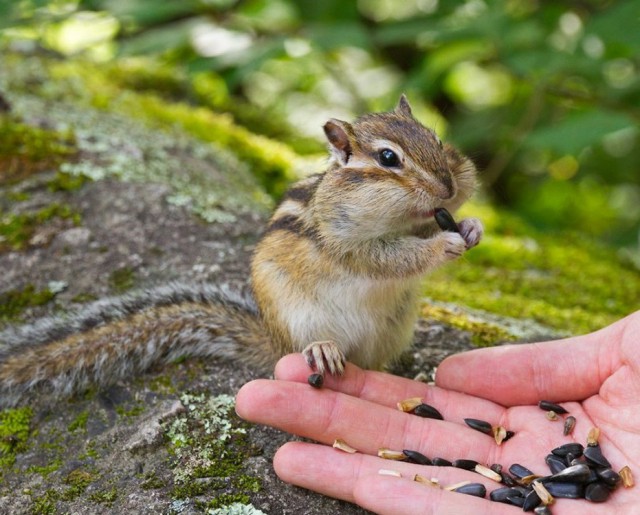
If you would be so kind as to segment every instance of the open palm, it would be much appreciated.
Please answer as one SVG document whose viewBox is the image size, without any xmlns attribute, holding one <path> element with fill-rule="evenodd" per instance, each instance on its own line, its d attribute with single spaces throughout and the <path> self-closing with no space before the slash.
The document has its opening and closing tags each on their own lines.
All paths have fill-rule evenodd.
<svg viewBox="0 0 640 515">
<path fill-rule="evenodd" d="M 376 456 L 379 447 L 415 450 L 430 457 L 473 459 L 483 464 L 501 463 L 506 469 L 516 462 L 543 476 L 550 473 L 544 459 L 551 449 L 573 440 L 584 444 L 590 427 L 601 428 L 601 449 L 616 471 L 627 464 L 636 473 L 640 466 L 640 311 L 598 332 L 560 341 L 482 349 L 453 356 L 444 361 L 438 369 L 436 387 L 378 372 L 368 372 L 349 364 L 343 378 L 326 377 L 323 390 L 312 389 L 305 381 L 310 371 L 299 354 L 283 357 L 276 369 L 276 381 L 258 380 L 245 385 L 238 394 L 237 411 L 242 417 L 312 439 L 319 444 L 293 442 L 285 444 L 274 457 L 275 472 L 285 481 L 357 504 L 380 514 L 448 513 L 501 514 L 517 513 L 516 507 L 430 487 L 411 481 L 416 472 L 446 485 L 466 480 L 484 483 L 488 491 L 502 486 L 475 473 L 450 467 L 423 466 L 385 460 Z M 640 488 L 621 488 L 614 492 L 604 506 L 581 500 L 558 499 L 552 510 L 555 515 L 613 512 L 630 515 L 640 510 Z M 550 422 L 536 404 L 540 399 L 559 401 L 577 420 L 572 436 L 563 436 L 562 422 Z M 398 400 L 418 396 L 439 410 L 446 420 L 425 419 L 396 410 Z M 498 447 L 491 437 L 465 426 L 463 418 L 479 418 L 516 432 L 514 437 Z M 327 446 L 340 437 L 360 452 L 349 455 Z M 400 471 L 402 478 L 379 475 L 380 468 Z"/>
</svg>

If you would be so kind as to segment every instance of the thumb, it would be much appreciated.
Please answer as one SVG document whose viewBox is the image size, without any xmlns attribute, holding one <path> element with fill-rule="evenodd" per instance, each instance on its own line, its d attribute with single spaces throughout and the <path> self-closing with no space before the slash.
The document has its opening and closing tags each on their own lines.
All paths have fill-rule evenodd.
<svg viewBox="0 0 640 515">
<path fill-rule="evenodd" d="M 506 406 L 528 404 L 534 404 L 543 399 L 553 401 L 581 401 L 598 392 L 605 379 L 610 376 L 620 363 L 620 341 L 624 323 L 618 323 L 591 334 L 542 343 L 508 345 L 474 350 L 449 357 L 441 363 L 437 370 L 436 383 L 440 387 L 488 399 Z"/>
</svg>

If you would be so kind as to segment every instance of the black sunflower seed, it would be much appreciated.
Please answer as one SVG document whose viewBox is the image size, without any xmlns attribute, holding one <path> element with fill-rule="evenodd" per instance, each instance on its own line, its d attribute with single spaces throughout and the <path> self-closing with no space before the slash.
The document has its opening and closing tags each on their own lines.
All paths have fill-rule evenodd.
<svg viewBox="0 0 640 515">
<path fill-rule="evenodd" d="M 569 454 L 573 454 L 573 458 L 578 457 L 582 455 L 584 450 L 584 446 L 579 443 L 575 442 L 571 442 L 560 446 L 556 448 L 551 451 L 555 456 L 565 457 Z"/>
<path fill-rule="evenodd" d="M 454 467 L 463 469 L 468 470 L 474 470 L 478 463 L 477 461 L 468 459 L 457 459 L 452 462 L 452 466 Z"/>
<path fill-rule="evenodd" d="M 526 497 L 520 496 L 509 496 L 508 498 L 507 496 L 507 501 L 511 504 L 515 506 L 522 507 L 524 506 L 525 498 Z"/>
<path fill-rule="evenodd" d="M 517 463 L 510 466 L 509 471 L 512 475 L 519 479 L 525 477 L 534 475 L 534 473 L 525 467 Z"/>
<path fill-rule="evenodd" d="M 486 488 L 483 484 L 479 483 L 471 483 L 459 487 L 452 491 L 456 492 L 484 498 L 486 494 Z"/>
<path fill-rule="evenodd" d="M 549 467 L 552 474 L 555 474 L 565 469 L 566 465 L 563 459 L 553 454 L 546 455 L 545 461 Z"/>
<path fill-rule="evenodd" d="M 437 409 L 432 406 L 423 403 L 419 405 L 414 409 L 413 413 L 418 416 L 425 418 L 429 418 L 433 419 L 444 420 L 442 415 Z"/>
<path fill-rule="evenodd" d="M 583 484 L 576 483 L 556 482 L 545 483 L 546 490 L 554 497 L 561 498 L 573 498 L 575 499 L 584 497 L 585 487 Z"/>
<path fill-rule="evenodd" d="M 596 473 L 597 477 L 606 484 L 611 487 L 615 487 L 619 484 L 621 480 L 621 476 L 616 472 L 610 468 L 597 468 Z"/>
<path fill-rule="evenodd" d="M 432 465 L 432 460 L 431 460 L 420 452 L 409 450 L 402 450 L 403 454 L 408 458 L 408 462 L 417 464 L 422 465 Z"/>
<path fill-rule="evenodd" d="M 451 214 L 444 208 L 436 208 L 434 212 L 434 217 L 439 227 L 444 231 L 455 232 L 460 233 L 459 228 Z"/>
<path fill-rule="evenodd" d="M 607 500 L 610 494 L 610 490 L 604 483 L 600 482 L 597 482 L 587 485 L 585 492 L 585 498 L 589 501 L 598 503 L 603 502 Z"/>
<path fill-rule="evenodd" d="M 610 462 L 603 456 L 601 449 L 599 445 L 595 445 L 593 446 L 588 446 L 584 451 L 584 455 L 588 461 L 602 467 L 606 467 L 610 468 L 611 466 Z"/>
<path fill-rule="evenodd" d="M 308 376 L 308 382 L 312 387 L 317 388 L 321 388 L 323 384 L 324 379 L 322 374 L 315 373 Z"/>
<path fill-rule="evenodd" d="M 489 435 L 492 434 L 492 425 L 485 421 L 477 419 L 469 418 L 465 418 L 464 421 L 471 428 L 481 432 Z"/>
<path fill-rule="evenodd" d="M 432 460 L 432 465 L 437 466 L 453 466 L 451 461 L 442 458 L 436 457 L 435 456 Z"/>
<path fill-rule="evenodd" d="M 558 414 L 567 414 L 568 412 L 566 409 L 559 405 L 548 401 L 540 400 L 538 405 L 542 410 L 547 411 L 552 411 Z"/>
<path fill-rule="evenodd" d="M 552 513 L 549 507 L 547 506 L 539 506 L 534 509 L 534 514 L 537 515 L 552 515 Z"/>
<path fill-rule="evenodd" d="M 535 490 L 531 490 L 524 498 L 524 502 L 522 506 L 523 511 L 531 511 L 535 508 L 541 504 L 541 500 Z"/>
<path fill-rule="evenodd" d="M 522 493 L 518 489 L 511 487 L 505 486 L 492 491 L 489 496 L 492 501 L 496 502 L 509 503 L 508 497 L 523 497 Z"/>
<path fill-rule="evenodd" d="M 545 481 L 554 482 L 564 482 L 583 483 L 587 483 L 591 476 L 591 470 L 586 464 L 580 464 L 568 467 L 561 471 L 544 479 Z"/>
</svg>

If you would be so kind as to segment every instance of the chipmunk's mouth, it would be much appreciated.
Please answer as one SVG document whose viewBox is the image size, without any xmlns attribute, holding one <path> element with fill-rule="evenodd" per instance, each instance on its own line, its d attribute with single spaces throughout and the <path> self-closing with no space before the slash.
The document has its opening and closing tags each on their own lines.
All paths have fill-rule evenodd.
<svg viewBox="0 0 640 515">
<path fill-rule="evenodd" d="M 432 210 L 415 210 L 411 212 L 411 217 L 421 222 L 427 221 L 429 218 L 433 218 L 435 214 L 435 209 L 430 209 Z"/>
</svg>

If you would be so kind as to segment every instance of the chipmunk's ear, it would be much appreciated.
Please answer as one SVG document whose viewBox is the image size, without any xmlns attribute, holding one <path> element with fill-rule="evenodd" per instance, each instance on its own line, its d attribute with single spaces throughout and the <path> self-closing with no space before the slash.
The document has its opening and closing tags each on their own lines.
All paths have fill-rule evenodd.
<svg viewBox="0 0 640 515">
<path fill-rule="evenodd" d="M 355 137 L 352 126 L 348 123 L 337 119 L 331 119 L 325 123 L 323 128 L 327 138 L 331 146 L 331 150 L 334 155 L 342 165 L 346 164 L 353 153 L 353 149 L 352 142 Z"/>
<path fill-rule="evenodd" d="M 402 94 L 396 107 L 394 111 L 396 114 L 405 116 L 412 117 L 412 113 L 410 105 L 408 100 L 405 94 Z"/>
</svg>

